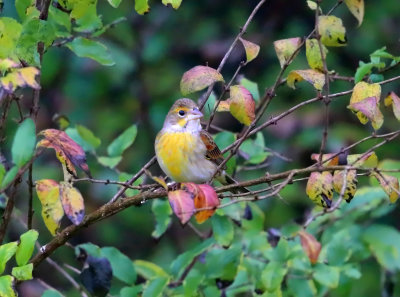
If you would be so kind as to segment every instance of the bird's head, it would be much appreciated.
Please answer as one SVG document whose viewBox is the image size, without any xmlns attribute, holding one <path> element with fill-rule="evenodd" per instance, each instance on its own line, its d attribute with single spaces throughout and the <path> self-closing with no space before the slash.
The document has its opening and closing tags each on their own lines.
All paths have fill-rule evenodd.
<svg viewBox="0 0 400 297">
<path fill-rule="evenodd" d="M 194 131 L 201 130 L 200 120 L 203 116 L 198 107 L 196 103 L 190 99 L 184 98 L 178 100 L 173 104 L 166 117 L 164 124 L 164 128 L 171 129 L 177 131 L 184 131 L 182 130 Z"/>
</svg>

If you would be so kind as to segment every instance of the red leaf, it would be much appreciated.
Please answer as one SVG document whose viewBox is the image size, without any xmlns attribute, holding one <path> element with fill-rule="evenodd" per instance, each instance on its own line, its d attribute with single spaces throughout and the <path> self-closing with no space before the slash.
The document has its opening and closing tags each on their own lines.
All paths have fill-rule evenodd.
<svg viewBox="0 0 400 297">
<path fill-rule="evenodd" d="M 240 85 L 230 86 L 230 101 L 229 99 L 230 104 L 229 108 L 232 115 L 240 122 L 248 126 L 250 125 L 255 118 L 255 102 L 250 92 L 244 87 Z"/>
<path fill-rule="evenodd" d="M 194 204 L 193 196 L 190 192 L 183 190 L 175 190 L 177 191 L 172 191 L 168 192 L 168 199 L 171 207 L 176 216 L 179 218 L 182 224 L 186 224 L 190 219 L 194 212 L 195 207 Z"/>
<path fill-rule="evenodd" d="M 195 208 L 198 209 L 211 207 L 214 209 L 198 211 L 195 216 L 196 221 L 200 224 L 202 223 L 212 216 L 215 212 L 215 208 L 220 205 L 220 201 L 215 191 L 210 185 L 206 184 L 200 184 L 198 186 L 200 190 L 200 195 L 199 195 L 194 198 Z"/>
<path fill-rule="evenodd" d="M 316 240 L 314 236 L 309 233 L 305 231 L 300 231 L 299 234 L 301 242 L 301 244 L 311 263 L 314 264 L 318 261 L 318 257 L 321 250 L 321 244 Z"/>
<path fill-rule="evenodd" d="M 196 66 L 184 73 L 180 83 L 180 86 L 182 94 L 185 95 L 201 90 L 218 81 L 224 81 L 223 77 L 217 70 L 207 66 Z"/>
<path fill-rule="evenodd" d="M 80 168 L 89 176 L 91 176 L 90 173 L 89 168 L 86 162 L 86 158 L 84 150 L 73 140 L 63 131 L 54 129 L 48 129 L 40 132 L 39 135 L 43 135 L 45 138 L 40 141 L 37 145 L 38 147 L 53 148 L 56 152 L 57 157 L 60 161 L 62 163 L 66 164 L 68 171 L 76 176 L 76 171 L 74 165 Z"/>
</svg>

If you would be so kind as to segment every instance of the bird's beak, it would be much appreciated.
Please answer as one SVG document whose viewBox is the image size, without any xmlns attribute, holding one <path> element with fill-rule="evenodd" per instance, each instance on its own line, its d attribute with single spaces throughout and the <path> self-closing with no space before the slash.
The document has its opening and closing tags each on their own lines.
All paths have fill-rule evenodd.
<svg viewBox="0 0 400 297">
<path fill-rule="evenodd" d="M 197 108 L 192 110 L 191 110 L 188 116 L 188 120 L 192 120 L 199 119 L 203 117 L 203 115 Z"/>
</svg>

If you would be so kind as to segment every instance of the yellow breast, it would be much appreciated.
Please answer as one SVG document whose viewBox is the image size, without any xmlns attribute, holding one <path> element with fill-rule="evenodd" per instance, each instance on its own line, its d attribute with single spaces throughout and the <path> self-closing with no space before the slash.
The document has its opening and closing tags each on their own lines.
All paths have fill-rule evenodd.
<svg viewBox="0 0 400 297">
<path fill-rule="evenodd" d="M 189 161 L 197 151 L 196 146 L 198 145 L 196 137 L 192 133 L 184 132 L 175 132 L 173 133 L 161 133 L 156 137 L 155 147 L 157 158 L 160 165 L 164 172 L 174 180 L 178 182 L 183 181 L 186 179 L 185 175 Z"/>
</svg>

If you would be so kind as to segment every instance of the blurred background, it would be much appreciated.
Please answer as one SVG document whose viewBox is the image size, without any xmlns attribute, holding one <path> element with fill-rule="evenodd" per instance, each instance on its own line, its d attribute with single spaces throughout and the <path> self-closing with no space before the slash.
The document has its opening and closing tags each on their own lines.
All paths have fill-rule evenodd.
<svg viewBox="0 0 400 297">
<path fill-rule="evenodd" d="M 95 154 L 105 155 L 107 145 L 123 131 L 134 123 L 138 125 L 138 135 L 133 145 L 124 154 L 122 162 L 118 166 L 118 171 L 132 175 L 154 155 L 153 145 L 155 136 L 162 126 L 165 115 L 173 102 L 181 97 L 179 83 L 184 72 L 197 65 L 207 65 L 216 68 L 257 2 L 252 0 L 215 1 L 211 0 L 195 1 L 184 0 L 178 11 L 164 6 L 158 1 L 151 1 L 151 12 L 141 17 L 135 12 L 133 0 L 124 0 L 118 9 L 114 9 L 105 0 L 98 2 L 98 12 L 105 24 L 110 23 L 121 16 L 127 19 L 108 30 L 100 39 L 108 48 L 116 63 L 110 67 L 103 66 L 92 60 L 78 57 L 65 47 L 50 48 L 44 56 L 41 81 L 42 86 L 38 124 L 38 130 L 58 127 L 52 119 L 55 114 L 65 115 L 73 125 L 80 124 L 89 128 L 103 142 Z M 81 232 L 71 240 L 72 245 L 91 241 L 100 246 L 115 246 L 132 259 L 148 259 L 165 268 L 180 253 L 197 243 L 198 239 L 189 227 L 182 228 L 176 218 L 166 234 L 157 241 L 150 237 L 155 225 L 150 202 L 138 207 L 132 207 Z M 274 82 L 280 69 L 272 43 L 279 39 L 307 36 L 314 26 L 314 12 L 308 8 L 305 1 L 267 1 L 254 18 L 244 38 L 261 45 L 259 57 L 242 69 L 241 75 L 256 83 L 261 96 Z M 393 55 L 400 55 L 400 6 L 398 0 L 366 1 L 364 22 L 358 29 L 356 20 L 342 4 L 333 14 L 342 18 L 347 31 L 348 46 L 339 48 L 330 48 L 327 60 L 328 68 L 344 76 L 353 76 L 360 60 L 369 61 L 369 54 L 385 45 Z M 263 169 L 248 171 L 246 161 L 239 156 L 237 179 L 242 180 L 294 168 L 299 168 L 311 165 L 310 154 L 319 151 L 323 127 L 323 103 L 318 102 L 299 110 L 263 131 L 266 146 L 293 160 L 289 162 L 271 155 L 267 159 L 268 166 Z M 279 199 L 257 202 L 266 214 L 266 228 L 278 228 L 289 222 L 302 222 L 313 205 L 305 193 L 305 182 L 291 184 L 281 193 L 284 201 Z M 330 125 L 326 152 L 334 152 L 370 134 L 372 130 L 369 124 L 364 127 L 347 108 L 350 96 L 334 98 L 330 106 Z M 266 120 L 307 99 L 315 97 L 315 92 L 309 84 L 302 82 L 295 91 L 284 85 L 279 88 L 262 121 Z M 116 186 L 80 182 L 77 186 L 84 195 L 87 214 L 107 201 L 118 191 Z M 45 178 L 62 180 L 62 171 L 53 151 L 48 150 L 35 164 L 35 180 Z M 374 263 L 367 263 L 366 272 L 360 280 L 365 288 L 363 296 L 379 296 L 379 283 L 376 279 Z M 87 152 L 88 163 L 95 178 L 117 180 L 119 174 L 99 164 L 93 153 Z M 245 57 L 243 48 L 238 44 L 221 73 L 228 82 L 237 66 Z M 41 245 L 51 239 L 40 216 L 40 204 L 35 197 L 34 227 L 40 230 Z M 399 143 L 397 139 L 375 151 L 381 159 L 399 157 Z M 240 124 L 227 114 L 218 114 L 214 123 L 236 133 L 241 130 Z M 386 120 L 379 133 L 391 132 L 400 126 L 388 108 L 382 108 Z M 69 258 L 71 265 L 77 265 L 71 248 L 61 247 L 52 258 Z M 288 69 L 308 69 L 304 48 Z M 346 81 L 334 81 L 330 88 L 332 93 L 351 89 L 353 84 Z M 68 284 L 56 276 L 46 275 L 46 279 L 55 286 L 68 290 Z M 2 16 L 16 16 L 13 1 L 6 1 Z M 362 153 L 378 141 L 370 141 L 358 146 L 350 153 Z M 382 86 L 382 94 L 392 91 L 400 91 L 399 82 Z M 397 209 L 384 219 L 399 228 Z M 322 3 L 323 12 L 327 12 L 337 1 L 327 0 Z M 27 91 L 21 103 L 30 107 L 32 94 Z M 42 263 L 37 273 L 45 275 L 50 271 L 48 264 Z M 18 203 L 23 214 L 25 209 L 24 196 L 20 193 Z M 388 78 L 399 74 L 398 67 L 384 74 Z M 17 127 L 11 120 L 7 127 L 9 134 Z M 17 109 L 12 108 L 10 119 L 19 117 Z M 8 152 L 12 139 L 7 139 L 4 151 Z M 21 226 L 14 225 L 15 237 L 20 233 Z M 155 165 L 150 170 L 155 174 L 160 174 L 159 168 Z M 367 178 L 360 178 L 361 185 L 370 182 Z M 199 228 L 207 231 L 210 226 L 206 223 Z M 190 97 L 197 100 L 201 94 L 197 93 Z M 217 96 L 222 89 L 218 87 L 214 90 Z M 376 280 L 365 283 L 365 278 Z M 208 105 L 206 111 L 213 107 Z"/>
</svg>

